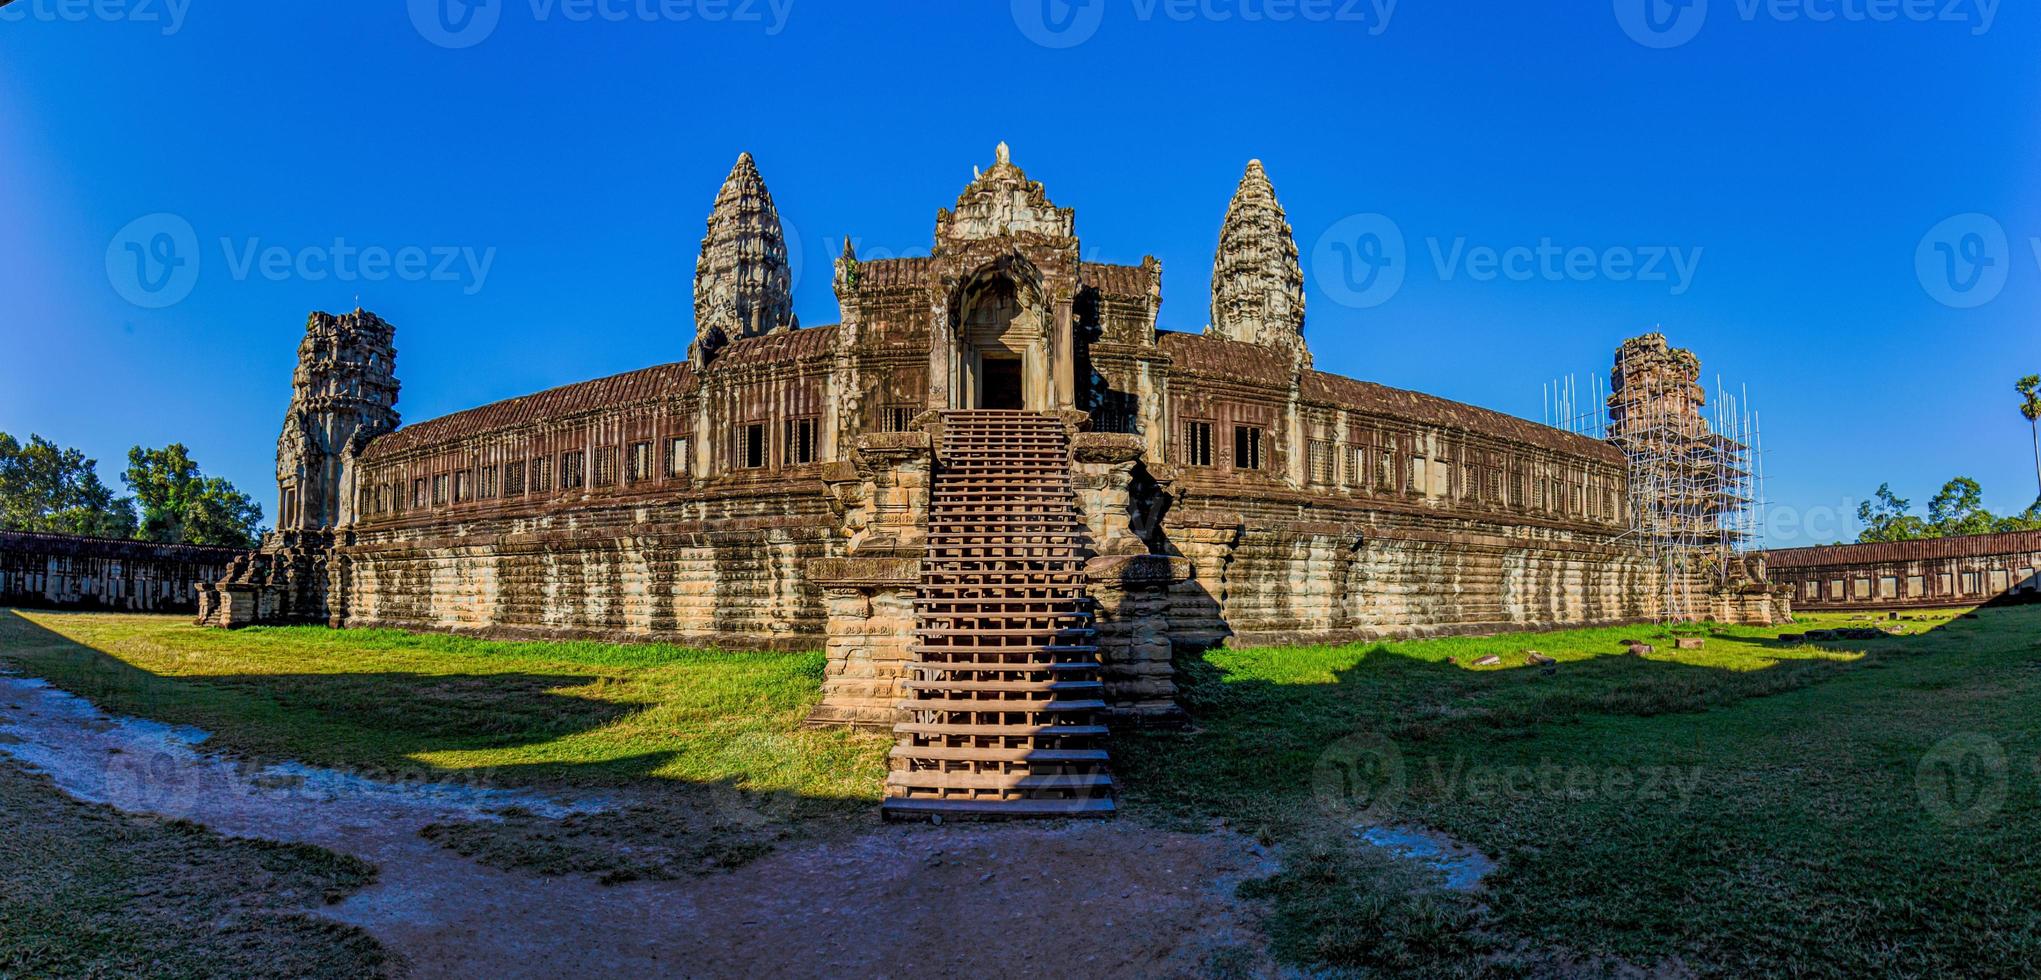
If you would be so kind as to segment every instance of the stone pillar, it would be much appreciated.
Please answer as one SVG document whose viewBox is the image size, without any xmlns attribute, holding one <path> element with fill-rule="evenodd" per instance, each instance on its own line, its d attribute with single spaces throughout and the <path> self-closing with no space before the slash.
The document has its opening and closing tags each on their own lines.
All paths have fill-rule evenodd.
<svg viewBox="0 0 2041 980">
<path fill-rule="evenodd" d="M 853 726 L 889 729 L 895 723 L 902 686 L 913 660 L 914 601 L 926 544 L 932 459 L 930 434 L 918 431 L 868 434 L 858 437 L 848 463 L 829 466 L 823 477 L 842 512 L 850 538 L 848 556 L 810 560 L 807 575 L 823 589 L 826 609 L 827 661 L 822 700 L 807 720 L 808 726 Z"/>
<path fill-rule="evenodd" d="M 1072 436 L 1072 479 L 1081 512 L 1089 530 L 1095 556 L 1127 556 L 1147 554 L 1150 549 L 1133 524 L 1133 475 L 1145 456 L 1145 445 L 1140 436 L 1129 434 L 1081 432 Z"/>
<path fill-rule="evenodd" d="M 1095 625 L 1103 667 L 1101 672 L 1109 714 L 1115 722 L 1154 725 L 1182 724 L 1187 718 L 1176 700 L 1171 623 L 1171 587 L 1193 577 L 1193 564 L 1185 558 L 1146 554 L 1131 556 L 1101 556 L 1087 563 L 1087 590 L 1094 603 Z"/>
<path fill-rule="evenodd" d="M 815 727 L 855 726 L 890 730 L 897 717 L 902 682 L 915 658 L 910 650 L 915 620 L 913 601 L 920 574 L 919 560 L 890 558 L 830 558 L 810 561 L 807 572 L 824 590 L 827 621 L 827 662 L 821 700 L 805 723 Z"/>
</svg>

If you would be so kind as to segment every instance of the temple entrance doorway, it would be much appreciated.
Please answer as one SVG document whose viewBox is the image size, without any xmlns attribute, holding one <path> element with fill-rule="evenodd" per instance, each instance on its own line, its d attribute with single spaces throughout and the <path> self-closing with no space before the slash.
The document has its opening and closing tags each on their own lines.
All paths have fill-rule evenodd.
<svg viewBox="0 0 2041 980">
<path fill-rule="evenodd" d="M 978 408 L 990 410 L 1019 410 L 1025 408 L 1022 377 L 1022 359 L 1017 356 L 1002 356 L 987 354 L 982 357 L 980 373 Z"/>
</svg>

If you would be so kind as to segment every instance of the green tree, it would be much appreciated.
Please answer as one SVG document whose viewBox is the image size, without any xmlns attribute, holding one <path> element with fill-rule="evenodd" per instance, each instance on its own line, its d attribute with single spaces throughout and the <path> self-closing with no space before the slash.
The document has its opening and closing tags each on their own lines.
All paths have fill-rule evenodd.
<svg viewBox="0 0 2041 980">
<path fill-rule="evenodd" d="M 1996 523 L 1993 529 L 1995 533 L 2003 533 L 2041 530 L 2041 500 L 2038 501 L 2022 514 L 2000 518 Z"/>
<path fill-rule="evenodd" d="M 2016 390 L 2023 398 L 2020 408 L 2022 416 L 2030 422 L 2030 432 L 2033 438 L 2037 484 L 2037 497 L 2034 509 L 2041 509 L 2041 375 L 2029 375 L 2016 382 Z"/>
<path fill-rule="evenodd" d="M 1858 518 L 1863 527 L 1858 540 L 1862 543 L 1905 541 L 1929 536 L 1925 522 L 1920 517 L 1909 514 L 1912 502 L 1896 497 L 1888 484 L 1881 484 L 1875 494 L 1875 501 L 1860 502 Z"/>
<path fill-rule="evenodd" d="M 1929 503 L 1929 523 L 1935 536 L 1952 536 L 1991 533 L 1998 519 L 1983 506 L 1981 485 L 1972 478 L 1958 477 L 1947 482 Z"/>
<path fill-rule="evenodd" d="M 223 478 L 204 476 L 184 445 L 175 442 L 161 449 L 147 450 L 137 445 L 129 451 L 129 466 L 123 477 L 141 506 L 140 538 L 150 541 L 249 548 L 253 547 L 262 515 L 261 507 Z"/>
<path fill-rule="evenodd" d="M 65 449 L 33 433 L 25 445 L 8 433 L 0 432 L 0 529 L 126 538 L 135 535 L 136 518 L 132 499 L 116 496 L 97 478 L 96 463 L 75 449 Z"/>
</svg>

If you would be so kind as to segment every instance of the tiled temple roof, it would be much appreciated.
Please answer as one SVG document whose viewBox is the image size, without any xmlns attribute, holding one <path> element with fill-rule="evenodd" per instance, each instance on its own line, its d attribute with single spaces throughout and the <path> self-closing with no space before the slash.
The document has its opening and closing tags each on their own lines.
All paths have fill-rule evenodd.
<svg viewBox="0 0 2041 980">
<path fill-rule="evenodd" d="M 1469 431 L 1560 452 L 1595 457 L 1618 465 L 1624 460 L 1619 449 L 1607 443 L 1501 413 L 1423 394 L 1307 369 L 1300 380 L 1301 396 L 1306 401 L 1327 403 L 1429 425 Z M 1163 332 L 1157 342 L 1178 366 L 1202 374 L 1225 376 L 1260 385 L 1282 388 L 1289 383 L 1290 362 L 1281 352 L 1250 344 L 1197 334 Z"/>
<path fill-rule="evenodd" d="M 1626 461 L 1621 451 L 1612 444 L 1499 412 L 1420 393 L 1357 380 L 1318 371 L 1306 371 L 1301 383 L 1304 400 L 1326 402 L 1437 426 L 1475 432 L 1558 452 L 1595 457 L 1619 466 Z"/>
<path fill-rule="evenodd" d="M 573 415 L 606 407 L 680 394 L 687 386 L 691 371 L 689 363 L 681 362 L 650 367 L 521 396 L 405 426 L 372 441 L 365 457 L 383 457 L 543 420 Z M 726 349 L 724 356 L 742 346 L 768 337 L 735 342 Z"/>
<path fill-rule="evenodd" d="M 777 333 L 734 341 L 717 353 L 711 367 L 716 368 L 789 361 L 825 354 L 831 352 L 838 325 L 831 324 Z"/>
<path fill-rule="evenodd" d="M 1158 334 L 1157 346 L 1172 358 L 1178 368 L 1198 373 L 1227 376 L 1251 383 L 1286 388 L 1290 379 L 1290 361 L 1275 351 L 1245 343 L 1202 335 L 1164 331 Z"/>
<path fill-rule="evenodd" d="M 1096 287 L 1104 294 L 1117 296 L 1144 297 L 1149 296 L 1150 286 L 1148 274 L 1143 266 L 1135 266 L 1085 262 L 1080 264 L 1080 277 L 1085 284 Z"/>
<path fill-rule="evenodd" d="M 20 531 L 0 531 L 0 552 L 124 560 L 159 560 L 204 564 L 225 563 L 245 553 L 245 549 L 223 547 L 157 543 L 128 539 L 108 538 Z"/>
<path fill-rule="evenodd" d="M 406 426 L 372 441 L 366 457 L 373 459 L 453 442 L 530 423 L 677 395 L 687 390 L 691 381 L 691 366 L 686 362 L 676 362 L 563 386 L 474 408 Z M 789 362 L 830 352 L 836 333 L 836 324 L 781 332 L 731 342 L 717 353 L 713 365 L 719 369 L 767 363 Z"/>
<path fill-rule="evenodd" d="M 1880 564 L 2041 552 L 2041 530 L 1936 538 L 1910 541 L 1836 545 L 1776 550 L 1768 553 L 1767 564 L 1776 569 L 1865 564 Z"/>
<path fill-rule="evenodd" d="M 929 257 L 910 257 L 906 258 L 879 259 L 859 262 L 859 289 L 879 289 L 920 286 L 927 282 L 932 261 Z"/>
</svg>

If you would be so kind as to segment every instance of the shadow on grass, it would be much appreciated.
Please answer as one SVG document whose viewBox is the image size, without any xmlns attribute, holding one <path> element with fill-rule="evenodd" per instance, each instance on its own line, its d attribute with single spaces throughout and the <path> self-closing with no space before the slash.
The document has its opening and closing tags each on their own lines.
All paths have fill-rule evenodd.
<svg viewBox="0 0 2041 980">
<path fill-rule="evenodd" d="M 870 813 L 871 798 L 749 788 L 746 773 L 787 760 L 803 764 L 804 734 L 719 726 L 682 733 L 649 728 L 657 747 L 633 746 L 631 732 L 597 743 L 573 740 L 640 716 L 659 705 L 648 695 L 617 687 L 614 675 L 516 672 L 439 674 L 393 672 L 165 675 L 148 670 L 12 613 L 0 613 L 0 653 L 11 654 L 20 668 L 111 713 L 197 728 L 212 735 L 203 748 L 237 757 L 250 768 L 289 761 L 430 792 L 433 786 L 528 787 L 578 794 L 588 787 L 609 809 L 559 820 L 513 809 L 502 821 L 436 827 L 434 838 L 488 863 L 546 871 L 581 871 L 611 878 L 665 877 L 742 864 L 804 825 L 810 831 Z M 676 764 L 698 752 L 712 755 L 695 768 L 734 771 L 724 778 L 675 777 Z"/>
<path fill-rule="evenodd" d="M 1772 636 L 1649 626 L 1328 647 L 1216 649 L 1178 653 L 1175 664 L 1181 702 L 1194 721 L 1190 732 L 1134 732 L 1119 740 L 1114 759 L 1130 797 L 1180 813 L 1251 814 L 1275 826 L 1296 822 L 1280 813 L 1310 791 L 1314 767 L 1332 744 L 1360 733 L 1420 752 L 1431 743 L 1521 739 L 1607 717 L 1643 718 L 1704 711 L 1815 686 L 1899 650 L 1942 641 L 1963 619 L 1921 633 L 1823 644 L 1783 643 Z M 1704 636 L 1705 652 L 1671 650 L 1679 635 Z M 1655 645 L 1657 652 L 1641 656 L 1620 652 L 1633 640 Z M 1527 647 L 1544 647 L 1558 663 L 1531 663 Z M 1490 654 L 1505 658 L 1501 667 L 1472 669 L 1474 660 Z M 1551 648 L 1547 639 L 1592 649 Z"/>
</svg>

